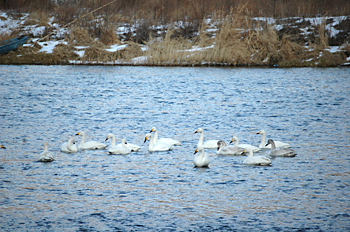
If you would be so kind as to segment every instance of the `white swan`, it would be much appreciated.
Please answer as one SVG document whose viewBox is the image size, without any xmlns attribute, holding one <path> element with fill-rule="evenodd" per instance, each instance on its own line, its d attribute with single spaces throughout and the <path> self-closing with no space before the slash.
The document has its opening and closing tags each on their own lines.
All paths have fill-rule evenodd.
<svg viewBox="0 0 350 232">
<path fill-rule="evenodd" d="M 131 153 L 131 149 L 130 148 L 126 146 L 125 140 L 123 137 L 121 144 L 121 146 L 116 146 L 112 147 L 108 150 L 109 154 L 118 154 L 125 155 Z"/>
<path fill-rule="evenodd" d="M 262 134 L 262 137 L 261 142 L 259 146 L 259 148 L 273 149 L 271 145 L 266 146 L 266 134 L 264 130 L 262 130 L 257 133 L 258 134 Z M 278 141 L 274 141 L 277 148 L 278 147 L 292 147 L 287 143 L 286 143 Z"/>
<path fill-rule="evenodd" d="M 228 146 L 225 141 L 220 140 L 218 143 L 218 146 L 217 155 L 244 155 L 245 151 L 243 148 L 236 146 Z"/>
<path fill-rule="evenodd" d="M 70 138 L 68 141 L 68 142 L 63 143 L 60 148 L 61 152 L 68 153 L 76 153 L 78 150 L 77 146 L 76 146 L 74 138 Z"/>
<path fill-rule="evenodd" d="M 44 142 L 44 150 L 40 155 L 38 161 L 43 162 L 50 162 L 55 160 L 54 154 L 49 151 L 48 150 L 48 143 L 46 142 Z"/>
<path fill-rule="evenodd" d="M 81 150 L 95 150 L 104 149 L 108 146 L 104 144 L 99 142 L 93 141 L 85 142 L 85 134 L 82 130 L 75 135 L 81 135 L 82 137 L 80 144 L 78 148 Z"/>
<path fill-rule="evenodd" d="M 151 131 L 149 132 L 154 132 L 154 138 L 153 136 L 154 142 L 155 143 L 168 143 L 168 144 L 181 146 L 181 141 L 170 138 L 162 138 L 158 139 L 158 132 L 156 128 L 157 127 L 152 127 Z"/>
<path fill-rule="evenodd" d="M 123 145 L 121 144 L 116 145 L 116 140 L 114 135 L 110 133 L 107 136 L 107 137 L 105 141 L 108 141 L 106 140 L 111 139 L 111 144 L 110 148 L 113 148 L 117 146 L 117 147 L 121 147 Z M 126 146 L 130 148 L 132 152 L 136 152 L 141 148 L 138 145 L 129 143 L 126 142 Z"/>
<path fill-rule="evenodd" d="M 270 159 L 268 157 L 262 156 L 255 156 L 253 155 L 253 151 L 250 149 L 246 150 L 249 152 L 248 157 L 244 159 L 243 164 L 247 165 L 251 165 L 266 166 L 271 164 L 272 163 Z"/>
<path fill-rule="evenodd" d="M 196 168 L 197 167 L 208 167 L 210 163 L 209 155 L 205 154 L 204 149 L 202 146 L 199 146 L 194 153 L 195 154 L 196 154 L 194 158 L 193 162 Z M 200 150 L 200 153 L 198 154 L 195 153 L 199 152 Z"/>
<path fill-rule="evenodd" d="M 145 142 L 149 139 L 150 141 L 148 150 L 151 152 L 156 151 L 167 151 L 172 150 L 173 147 L 174 146 L 166 143 L 154 143 L 154 138 L 153 140 L 152 134 L 148 133 L 149 134 L 146 134 L 144 142 Z"/>
<path fill-rule="evenodd" d="M 258 147 L 248 144 L 239 144 L 239 140 L 238 137 L 234 136 L 232 137 L 234 138 L 232 138 L 230 143 L 233 143 L 234 141 L 234 146 L 237 146 L 242 148 L 248 151 L 248 150 L 252 150 L 254 152 L 259 152 L 261 149 Z"/>
<path fill-rule="evenodd" d="M 272 148 L 269 154 L 271 156 L 277 157 L 275 156 L 282 157 L 293 157 L 297 155 L 295 151 L 293 149 L 284 147 L 280 147 L 276 148 L 275 142 L 271 139 L 269 139 L 266 145 L 266 146 L 271 144 Z"/>
<path fill-rule="evenodd" d="M 1 150 L 2 149 L 6 149 L 7 148 L 2 145 L 0 145 Z"/>
<path fill-rule="evenodd" d="M 200 136 L 197 147 L 203 147 L 205 149 L 216 149 L 218 148 L 218 144 L 217 144 L 219 140 L 208 140 L 203 143 L 204 137 L 203 130 L 204 129 L 200 128 L 198 129 L 193 133 L 200 133 Z"/>
</svg>

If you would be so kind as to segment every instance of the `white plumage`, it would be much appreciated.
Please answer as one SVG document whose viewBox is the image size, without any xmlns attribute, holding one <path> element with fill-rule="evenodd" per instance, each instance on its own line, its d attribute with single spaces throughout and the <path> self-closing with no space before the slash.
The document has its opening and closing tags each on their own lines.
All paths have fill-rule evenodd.
<svg viewBox="0 0 350 232">
<path fill-rule="evenodd" d="M 81 135 L 82 137 L 80 144 L 78 148 L 81 150 L 95 150 L 104 149 L 108 146 L 104 144 L 99 142 L 93 141 L 85 142 L 85 134 L 82 130 L 75 135 Z"/>
<path fill-rule="evenodd" d="M 49 151 L 48 150 L 48 143 L 46 142 L 44 142 L 44 150 L 40 155 L 38 161 L 43 162 L 51 162 L 55 160 L 55 158 L 54 154 Z"/>
</svg>

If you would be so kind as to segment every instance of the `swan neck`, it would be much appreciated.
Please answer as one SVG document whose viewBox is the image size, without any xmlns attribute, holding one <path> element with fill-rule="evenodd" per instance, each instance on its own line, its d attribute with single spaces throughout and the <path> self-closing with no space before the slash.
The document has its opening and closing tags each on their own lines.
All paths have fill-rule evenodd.
<svg viewBox="0 0 350 232">
<path fill-rule="evenodd" d="M 200 132 L 200 137 L 198 143 L 199 144 L 196 146 L 200 147 L 198 146 L 203 146 L 204 135 L 203 132 Z"/>
<path fill-rule="evenodd" d="M 84 145 L 85 141 L 85 135 L 83 132 L 80 144 L 80 146 Z"/>
<path fill-rule="evenodd" d="M 154 143 L 157 143 L 158 141 L 158 133 L 156 129 L 154 132 L 154 135 L 153 139 Z"/>
<path fill-rule="evenodd" d="M 253 151 L 251 150 L 249 150 L 249 153 L 247 157 L 253 157 Z"/>
<path fill-rule="evenodd" d="M 152 135 L 150 138 L 149 149 L 151 152 L 153 149 L 154 143 L 154 139 Z"/>
<path fill-rule="evenodd" d="M 112 136 L 111 137 L 111 147 L 115 147 L 116 145 L 116 140 L 114 135 Z"/>
<path fill-rule="evenodd" d="M 262 133 L 262 137 L 260 145 L 260 147 L 265 147 L 266 141 L 266 137 L 265 133 Z"/>
<path fill-rule="evenodd" d="M 237 138 L 234 139 L 235 143 L 234 141 L 234 146 L 238 146 L 239 144 L 239 139 Z"/>
<path fill-rule="evenodd" d="M 44 151 L 48 151 L 48 144 L 46 142 L 44 145 Z"/>
<path fill-rule="evenodd" d="M 67 144 L 68 151 L 69 149 L 71 152 L 72 148 L 72 140 L 70 139 Z"/>
<path fill-rule="evenodd" d="M 274 140 L 271 144 L 271 146 L 272 150 L 276 148 L 276 146 Z"/>
</svg>

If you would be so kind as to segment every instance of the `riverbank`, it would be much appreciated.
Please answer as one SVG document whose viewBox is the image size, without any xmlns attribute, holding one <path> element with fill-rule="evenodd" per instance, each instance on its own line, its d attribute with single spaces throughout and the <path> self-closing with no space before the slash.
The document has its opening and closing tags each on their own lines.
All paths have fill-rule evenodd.
<svg viewBox="0 0 350 232">
<path fill-rule="evenodd" d="M 350 16 L 302 18 L 296 17 L 279 19 L 250 17 L 241 10 L 237 9 L 234 14 L 224 17 L 213 16 L 204 20 L 199 26 L 181 21 L 175 23 L 163 25 L 148 25 L 143 21 L 115 24 L 113 29 L 101 31 L 100 36 L 94 38 L 87 27 L 78 26 L 57 30 L 64 26 L 57 23 L 55 17 L 48 18 L 45 23 L 31 14 L 14 14 L 10 12 L 0 12 L 0 18 L 1 29 L 0 34 L 2 39 L 15 36 L 26 35 L 30 37 L 24 46 L 13 52 L 0 56 L 0 64 L 31 64 L 54 65 L 61 64 L 84 65 L 131 65 L 164 66 L 259 66 L 282 67 L 330 67 L 342 65 L 350 65 Z M 58 31 L 44 41 L 36 42 L 54 30 Z"/>
</svg>

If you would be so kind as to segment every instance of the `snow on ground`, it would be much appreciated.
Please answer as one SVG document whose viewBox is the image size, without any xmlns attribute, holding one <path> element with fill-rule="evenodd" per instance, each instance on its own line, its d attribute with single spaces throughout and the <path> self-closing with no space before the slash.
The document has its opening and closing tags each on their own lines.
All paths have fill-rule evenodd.
<svg viewBox="0 0 350 232">
<path fill-rule="evenodd" d="M 41 52 L 52 53 L 56 45 L 61 44 L 69 45 L 68 44 L 66 41 L 49 41 L 45 42 L 38 42 L 39 45 L 43 47 L 37 52 Z"/>
<path fill-rule="evenodd" d="M 117 45 L 111 45 L 110 48 L 106 49 L 106 51 L 110 52 L 114 52 L 125 49 L 128 45 L 126 44 L 121 45 L 115 44 Z"/>
<path fill-rule="evenodd" d="M 338 52 L 342 52 L 341 51 L 340 47 L 336 46 L 331 46 L 327 49 L 323 49 L 326 50 L 332 53 Z"/>
</svg>

